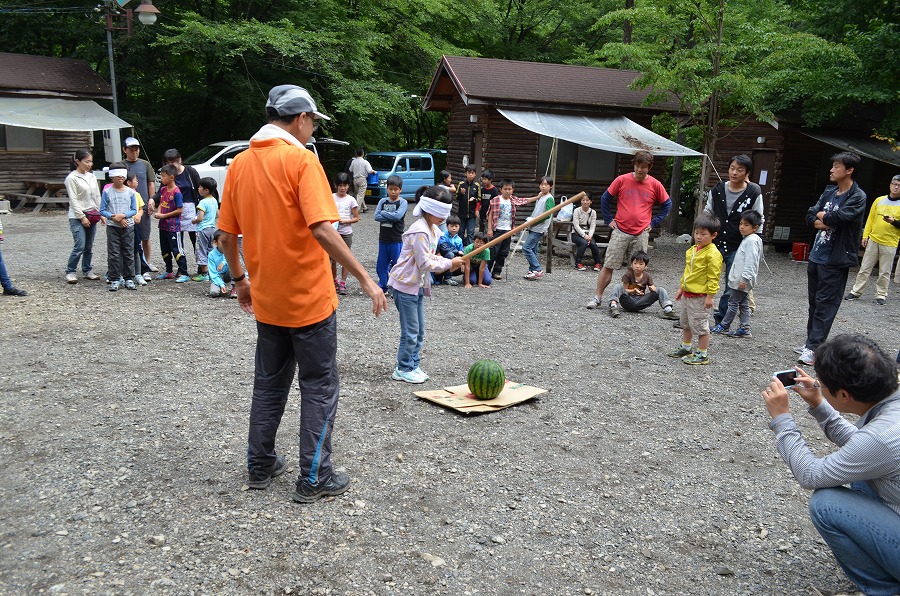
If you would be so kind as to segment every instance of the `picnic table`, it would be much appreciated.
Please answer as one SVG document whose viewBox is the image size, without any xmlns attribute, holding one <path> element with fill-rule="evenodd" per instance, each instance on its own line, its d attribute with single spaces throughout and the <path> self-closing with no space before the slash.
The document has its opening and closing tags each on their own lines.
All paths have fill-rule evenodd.
<svg viewBox="0 0 900 596">
<path fill-rule="evenodd" d="M 8 193 L 7 196 L 10 200 L 15 200 L 19 201 L 13 211 L 21 210 L 27 205 L 34 204 L 33 214 L 39 212 L 45 204 L 59 204 L 65 207 L 69 206 L 69 198 L 66 192 L 64 181 L 59 181 L 39 179 L 28 179 L 23 182 L 29 189 L 24 193 Z"/>
</svg>

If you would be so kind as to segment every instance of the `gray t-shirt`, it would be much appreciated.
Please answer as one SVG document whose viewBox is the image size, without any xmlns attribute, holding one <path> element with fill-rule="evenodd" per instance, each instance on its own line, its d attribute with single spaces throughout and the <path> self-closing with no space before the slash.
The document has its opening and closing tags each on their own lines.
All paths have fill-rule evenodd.
<svg viewBox="0 0 900 596">
<path fill-rule="evenodd" d="M 743 189 L 737 192 L 731 191 L 729 186 L 728 184 L 725 185 L 726 207 L 727 213 L 730 213 L 734 205 L 740 196 L 744 193 L 746 189 Z"/>
<path fill-rule="evenodd" d="M 138 186 L 137 191 L 145 201 L 145 212 L 147 203 L 151 198 L 149 191 L 148 182 L 155 180 L 155 173 L 153 167 L 148 161 L 142 159 L 138 159 L 134 162 L 124 161 L 129 174 L 133 173 L 137 176 Z"/>
</svg>

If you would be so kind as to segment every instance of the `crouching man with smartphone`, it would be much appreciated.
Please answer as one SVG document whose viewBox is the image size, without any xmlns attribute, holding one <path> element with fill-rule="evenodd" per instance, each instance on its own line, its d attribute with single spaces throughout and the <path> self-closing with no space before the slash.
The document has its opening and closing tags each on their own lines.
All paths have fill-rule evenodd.
<svg viewBox="0 0 900 596">
<path fill-rule="evenodd" d="M 795 378 L 779 372 L 762 394 L 772 419 L 769 426 L 776 434 L 778 451 L 801 486 L 814 490 L 809 505 L 811 520 L 832 551 L 845 573 L 862 592 L 868 595 L 892 595 L 900 593 L 900 396 L 897 365 L 872 340 L 860 335 L 841 335 L 818 346 L 814 366 L 818 381 L 797 366 Z M 825 434 L 840 449 L 822 458 L 817 457 L 807 446 L 790 412 L 788 395 L 783 380 L 796 383 L 790 387 L 809 405 L 809 412 L 816 420 Z M 855 425 L 848 421 L 840 413 L 860 415 Z"/>
</svg>

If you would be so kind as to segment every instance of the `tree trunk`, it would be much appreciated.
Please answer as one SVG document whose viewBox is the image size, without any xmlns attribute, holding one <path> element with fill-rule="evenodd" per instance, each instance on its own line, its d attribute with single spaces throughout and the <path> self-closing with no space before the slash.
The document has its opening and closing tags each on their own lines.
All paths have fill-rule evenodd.
<svg viewBox="0 0 900 596">
<path fill-rule="evenodd" d="M 683 156 L 675 156 L 673 163 L 672 176 L 671 176 L 669 193 L 672 204 L 672 210 L 668 219 L 663 223 L 663 228 L 667 233 L 677 234 L 678 230 L 679 217 L 681 198 L 680 188 L 681 188 Z M 685 134 L 681 126 L 677 129 L 675 142 L 683 146 L 685 138 Z"/>
<path fill-rule="evenodd" d="M 625 20 L 623 26 L 624 30 L 623 41 L 624 44 L 632 44 L 632 24 L 630 20 Z M 625 0 L 625 9 L 634 9 L 634 0 Z"/>
<path fill-rule="evenodd" d="M 721 50 L 724 27 L 725 0 L 719 0 L 719 8 L 717 12 L 717 25 L 715 47 L 713 54 L 713 70 L 712 75 L 714 83 L 713 91 L 710 97 L 706 125 L 704 129 L 704 147 L 703 151 L 705 155 L 701 170 L 696 207 L 697 216 L 704 210 L 705 204 L 703 199 L 709 182 L 708 178 L 712 169 L 712 162 L 715 158 L 716 143 L 718 134 L 718 130 L 720 94 L 718 90 L 721 61 Z"/>
</svg>

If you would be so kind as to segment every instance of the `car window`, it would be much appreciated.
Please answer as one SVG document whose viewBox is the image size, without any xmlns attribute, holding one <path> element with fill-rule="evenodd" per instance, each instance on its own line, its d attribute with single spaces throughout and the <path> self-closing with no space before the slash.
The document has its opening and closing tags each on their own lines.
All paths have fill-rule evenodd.
<svg viewBox="0 0 900 596">
<path fill-rule="evenodd" d="M 431 171 L 431 157 L 408 157 L 410 171 Z"/>
<path fill-rule="evenodd" d="M 223 167 L 227 165 L 227 160 L 233 158 L 248 148 L 249 147 L 243 146 L 234 147 L 223 153 L 213 161 L 210 165 L 217 167 Z"/>
<path fill-rule="evenodd" d="M 393 168 L 396 157 L 392 155 L 369 155 L 367 159 L 371 164 L 373 169 L 377 171 L 389 171 Z"/>
<path fill-rule="evenodd" d="M 405 157 L 401 157 L 397 160 L 397 164 L 395 170 L 397 172 L 404 172 L 408 170 L 407 165 L 407 160 Z"/>
<path fill-rule="evenodd" d="M 203 164 L 214 156 L 220 151 L 222 150 L 222 145 L 209 145 L 196 152 L 183 161 L 186 165 L 196 165 Z"/>
</svg>

